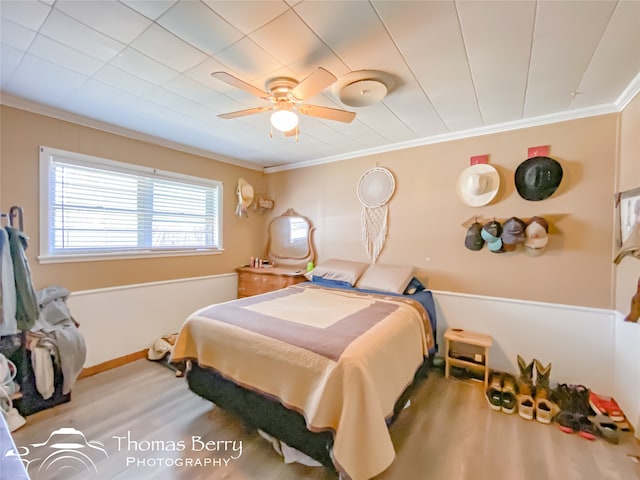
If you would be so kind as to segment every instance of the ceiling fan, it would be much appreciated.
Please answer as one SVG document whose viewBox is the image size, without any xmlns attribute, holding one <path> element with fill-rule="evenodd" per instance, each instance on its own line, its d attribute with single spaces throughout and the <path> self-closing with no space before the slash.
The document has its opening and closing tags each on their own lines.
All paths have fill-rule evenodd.
<svg viewBox="0 0 640 480">
<path fill-rule="evenodd" d="M 268 111 L 272 111 L 271 118 L 271 126 L 285 133 L 286 136 L 297 135 L 299 132 L 297 112 L 310 116 L 347 123 L 352 122 L 356 115 L 354 112 L 321 106 L 301 103 L 317 94 L 337 80 L 334 75 L 320 66 L 300 82 L 288 77 L 278 77 L 267 82 L 265 91 L 255 87 L 226 72 L 213 72 L 211 76 L 262 99 L 269 101 L 274 105 L 258 107 L 217 115 L 222 119 L 231 119 Z"/>
</svg>

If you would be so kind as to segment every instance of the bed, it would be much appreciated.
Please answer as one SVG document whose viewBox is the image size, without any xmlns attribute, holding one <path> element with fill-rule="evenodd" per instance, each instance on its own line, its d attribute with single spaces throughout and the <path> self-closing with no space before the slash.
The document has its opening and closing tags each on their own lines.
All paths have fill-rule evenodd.
<svg viewBox="0 0 640 480">
<path fill-rule="evenodd" d="M 191 390 L 241 417 L 244 421 L 350 479 L 361 480 L 370 478 L 385 470 L 393 461 L 395 454 L 388 427 L 399 413 L 417 384 L 426 374 L 430 357 L 435 351 L 436 318 L 431 292 L 415 286 L 417 281 L 410 277 L 400 291 L 380 290 L 358 281 L 366 269 L 377 266 L 364 264 L 361 271 L 346 281 L 321 275 L 321 266 L 311 281 L 272 292 L 205 307 L 193 313 L 182 326 L 172 353 L 172 361 L 192 361 L 192 366 L 186 377 Z"/>
</svg>

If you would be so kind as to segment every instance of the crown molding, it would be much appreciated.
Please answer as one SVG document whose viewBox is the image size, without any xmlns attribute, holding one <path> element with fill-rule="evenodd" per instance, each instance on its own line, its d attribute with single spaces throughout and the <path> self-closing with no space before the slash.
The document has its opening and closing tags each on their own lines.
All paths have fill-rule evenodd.
<svg viewBox="0 0 640 480">
<path fill-rule="evenodd" d="M 409 141 L 386 145 L 369 149 L 365 149 L 334 156 L 289 164 L 265 168 L 264 173 L 272 173 L 335 162 L 360 157 L 421 146 L 440 143 L 515 130 L 520 129 L 545 125 L 606 114 L 617 113 L 621 110 L 614 104 L 608 104 L 599 106 L 546 115 L 515 121 L 449 133 L 431 136 Z"/>
<path fill-rule="evenodd" d="M 4 93 L 0 97 L 1 104 L 103 131 L 141 141 L 253 170 L 261 171 L 267 174 L 314 166 L 415 147 L 441 143 L 480 136 L 545 125 L 606 114 L 621 112 L 640 91 L 640 74 L 638 74 L 615 102 L 610 104 L 535 117 L 521 120 L 443 134 L 366 149 L 357 150 L 348 153 L 288 164 L 266 167 L 251 162 L 213 153 L 209 151 L 181 144 L 100 121 Z"/>
<path fill-rule="evenodd" d="M 639 72 L 632 81 L 622 93 L 618 99 L 616 100 L 615 104 L 619 111 L 624 110 L 631 101 L 640 91 L 640 74 Z"/>
</svg>

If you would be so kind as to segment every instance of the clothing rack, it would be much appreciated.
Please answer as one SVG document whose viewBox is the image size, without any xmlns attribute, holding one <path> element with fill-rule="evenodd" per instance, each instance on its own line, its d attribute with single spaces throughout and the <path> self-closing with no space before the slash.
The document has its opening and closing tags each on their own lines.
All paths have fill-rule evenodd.
<svg viewBox="0 0 640 480">
<path fill-rule="evenodd" d="M 0 218 L 6 218 L 8 225 L 14 228 L 18 228 L 20 231 L 24 231 L 23 212 L 23 208 L 19 206 L 11 206 L 8 213 L 0 212 Z M 17 225 L 13 223 L 17 218 Z"/>
<path fill-rule="evenodd" d="M 13 404 L 21 415 L 26 416 L 62 403 L 70 401 L 71 393 L 63 394 L 63 376 L 60 367 L 54 365 L 54 392 L 49 398 L 44 399 L 37 390 L 31 352 L 29 348 L 27 331 L 21 329 L 18 333 L 0 337 L 0 351 L 15 364 L 17 370 L 15 380 L 20 386 L 20 392 L 15 395 Z M 11 206 L 7 212 L 0 212 L 1 223 L 24 232 L 24 217 L 23 208 L 19 206 Z"/>
</svg>

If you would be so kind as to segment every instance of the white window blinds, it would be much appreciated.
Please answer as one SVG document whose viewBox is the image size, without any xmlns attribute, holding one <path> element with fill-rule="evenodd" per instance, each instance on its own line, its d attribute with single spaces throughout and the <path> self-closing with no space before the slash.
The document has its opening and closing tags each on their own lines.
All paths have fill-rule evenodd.
<svg viewBox="0 0 640 480">
<path fill-rule="evenodd" d="M 45 256 L 131 254 L 140 254 L 221 249 L 221 194 L 222 186 L 220 182 L 181 175 L 41 147 L 41 165 L 44 169 L 43 184 L 47 200 L 44 210 L 46 225 L 45 251 L 40 253 Z"/>
</svg>

